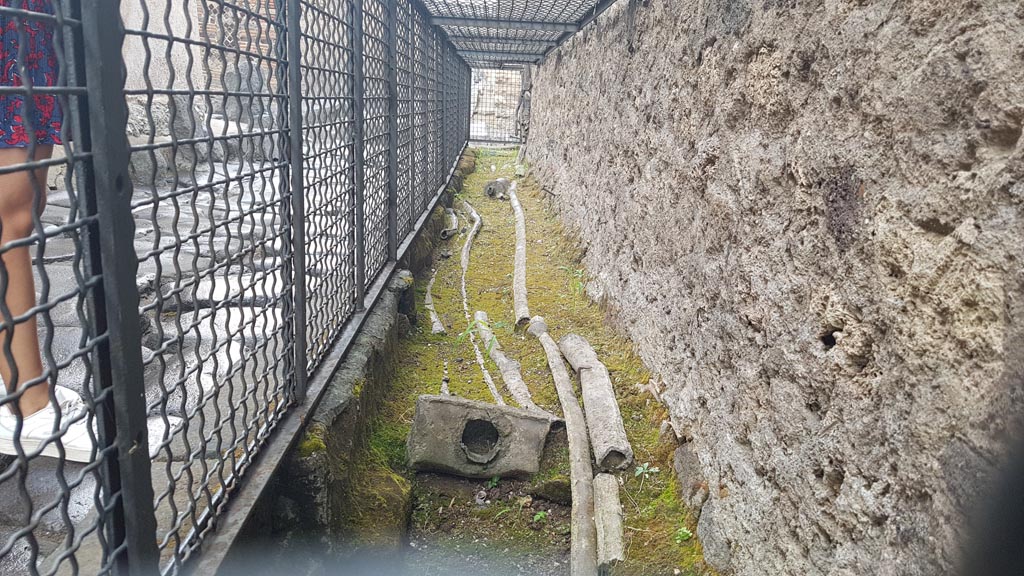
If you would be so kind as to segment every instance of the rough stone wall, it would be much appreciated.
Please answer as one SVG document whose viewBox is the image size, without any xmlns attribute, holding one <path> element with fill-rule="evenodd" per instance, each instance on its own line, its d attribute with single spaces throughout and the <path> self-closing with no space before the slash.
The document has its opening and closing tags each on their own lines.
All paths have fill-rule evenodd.
<svg viewBox="0 0 1024 576">
<path fill-rule="evenodd" d="M 697 464 L 690 481 L 708 486 L 698 530 L 710 563 L 735 574 L 934 575 L 952 571 L 971 522 L 967 520 L 1024 413 L 1024 357 L 1019 341 L 1024 323 L 1024 138 L 1024 4 L 1016 0 L 807 1 L 803 0 L 624 0 L 555 54 L 535 72 L 528 157 L 565 221 L 583 240 L 592 293 L 609 304 L 663 383 L 674 424 Z"/>
</svg>

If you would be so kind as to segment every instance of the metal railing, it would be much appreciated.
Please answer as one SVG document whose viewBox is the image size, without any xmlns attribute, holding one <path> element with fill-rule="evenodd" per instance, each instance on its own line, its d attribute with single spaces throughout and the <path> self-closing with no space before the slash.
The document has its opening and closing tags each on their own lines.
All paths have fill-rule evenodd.
<svg viewBox="0 0 1024 576">
<path fill-rule="evenodd" d="M 426 8 L 432 16 L 431 23 L 441 26 L 460 54 L 471 67 L 500 68 L 539 64 L 574 34 L 591 23 L 617 0 L 521 0 L 517 2 L 497 2 L 454 0 L 423 0 Z"/>
<path fill-rule="evenodd" d="M 470 111 L 470 137 L 472 141 L 490 143 L 514 143 L 523 141 L 517 119 L 523 88 L 523 71 L 516 69 L 472 68 L 472 87 Z"/>
<path fill-rule="evenodd" d="M 119 574 L 178 573 L 218 527 L 218 519 L 251 485 L 242 483 L 276 436 L 300 431 L 288 412 L 308 403 L 307 389 L 340 359 L 337 347 L 359 324 L 445 185 L 469 137 L 470 69 L 416 0 L 0 0 L 0 30 L 14 40 L 17 53 L 0 52 L 15 73 L 0 86 L 0 115 L 13 110 L 25 131 L 14 136 L 0 123 L 0 193 L 28 203 L 20 207 L 0 197 L 0 370 L 9 392 L 0 394 L 10 448 L 0 462 L 0 574 L 114 573 Z M 48 399 L 56 414 L 34 445 L 29 434 L 38 419 L 29 406 L 32 397 Z M 45 78 L 37 74 L 40 55 L 48 66 Z M 72 458 L 72 443 L 87 455 Z"/>
</svg>

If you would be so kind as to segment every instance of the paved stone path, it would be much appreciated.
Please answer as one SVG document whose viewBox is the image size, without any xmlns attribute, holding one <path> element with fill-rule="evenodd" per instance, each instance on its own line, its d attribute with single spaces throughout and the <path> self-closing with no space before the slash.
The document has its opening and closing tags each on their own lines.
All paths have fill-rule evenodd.
<svg viewBox="0 0 1024 576">
<path fill-rule="evenodd" d="M 232 164 L 198 176 L 198 181 L 230 181 L 169 199 L 173 183 L 161 183 L 159 208 L 153 209 L 151 189 L 137 185 L 133 199 L 136 230 L 136 251 L 141 258 L 136 281 L 141 294 L 145 394 L 149 406 L 154 490 L 158 500 L 157 517 L 166 558 L 181 541 L 244 455 L 244 447 L 266 422 L 266 410 L 281 403 L 276 390 L 283 380 L 281 359 L 288 354 L 283 341 L 282 297 L 289 289 L 281 274 L 281 218 L 274 203 L 276 181 L 257 178 L 231 181 L 240 165 Z M 34 555 L 41 569 L 54 563 L 65 549 L 82 547 L 77 559 L 85 565 L 96 561 L 97 533 L 82 535 L 96 524 L 95 507 L 100 500 L 99 477 L 94 467 L 37 457 L 20 468 L 12 457 L 0 462 L 0 548 L 13 541 L 11 551 L 0 559 L 0 576 L 24 574 Z M 79 289 L 85 266 L 77 260 L 74 237 L 60 233 L 35 248 L 37 290 L 41 301 L 55 302 L 38 329 L 44 347 L 52 351 L 43 361 L 58 367 L 58 383 L 81 393 L 92 379 L 87 357 L 79 353 L 87 339 L 83 323 L 88 311 Z M 64 191 L 51 191 L 42 222 L 50 230 L 67 224 L 74 200 Z M 184 424 L 168 439 L 161 413 L 181 419 Z M 18 532 L 29 523 L 38 523 L 30 538 Z M 265 246 L 246 254 L 253 245 Z"/>
</svg>

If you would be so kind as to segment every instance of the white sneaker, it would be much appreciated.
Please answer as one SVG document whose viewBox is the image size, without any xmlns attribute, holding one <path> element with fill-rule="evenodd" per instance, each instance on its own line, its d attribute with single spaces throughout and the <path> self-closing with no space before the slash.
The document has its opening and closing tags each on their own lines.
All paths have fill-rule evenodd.
<svg viewBox="0 0 1024 576">
<path fill-rule="evenodd" d="M 68 461 L 87 463 L 94 459 L 94 445 L 88 429 L 87 406 L 78 394 L 64 386 L 55 386 L 55 394 L 61 409 L 61 427 L 67 426 L 67 430 L 60 437 Z M 23 450 L 28 455 L 34 454 L 42 444 L 47 443 L 39 454 L 43 456 L 59 457 L 56 441 L 45 442 L 53 436 L 56 411 L 51 403 L 44 408 L 24 418 L 20 437 Z M 152 417 L 148 419 L 150 457 L 155 458 L 160 450 L 160 444 L 179 431 L 182 425 L 182 419 L 174 416 L 168 416 L 169 429 L 161 417 Z M 16 455 L 13 438 L 17 419 L 9 408 L 3 407 L 0 411 L 0 454 Z M 94 419 L 93 438 L 96 429 Z"/>
<path fill-rule="evenodd" d="M 88 429 L 87 406 L 78 394 L 64 386 L 56 386 L 54 392 L 61 411 L 59 426 L 68 428 L 62 434 L 58 431 L 60 442 L 63 446 L 66 460 L 86 463 L 94 460 L 95 446 Z M 54 431 L 58 413 L 50 403 L 46 407 L 24 418 L 20 435 L 20 443 L 25 453 L 30 455 L 35 453 L 42 447 L 41 456 L 60 457 Z M 16 455 L 14 439 L 17 418 L 8 407 L 1 407 L 0 412 L 0 454 Z"/>
</svg>

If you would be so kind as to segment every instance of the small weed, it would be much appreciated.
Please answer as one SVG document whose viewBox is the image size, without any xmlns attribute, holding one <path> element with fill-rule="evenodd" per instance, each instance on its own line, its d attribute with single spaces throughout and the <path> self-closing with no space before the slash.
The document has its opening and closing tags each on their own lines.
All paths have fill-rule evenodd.
<svg viewBox="0 0 1024 576">
<path fill-rule="evenodd" d="M 535 513 L 533 517 L 533 523 L 542 523 L 546 522 L 548 515 L 549 514 L 545 511 L 542 510 Z"/>
<path fill-rule="evenodd" d="M 485 483 L 485 487 L 488 489 L 493 489 L 498 487 L 500 480 L 500 476 L 494 476 Z"/>
<path fill-rule="evenodd" d="M 674 540 L 677 545 L 680 545 L 689 540 L 693 537 L 693 533 L 685 526 L 680 526 L 674 534 Z"/>
<path fill-rule="evenodd" d="M 571 268 L 567 266 L 561 266 L 558 268 L 570 275 L 570 286 L 574 294 L 581 297 L 585 291 L 584 276 L 585 278 L 585 270 L 581 268 L 577 269 Z"/>
<path fill-rule="evenodd" d="M 660 472 L 660 468 L 650 466 L 650 462 L 646 462 L 641 465 L 636 467 L 635 472 L 635 477 L 642 479 L 638 490 L 638 494 L 643 490 L 643 486 L 646 480 L 648 480 L 651 476 Z"/>
<path fill-rule="evenodd" d="M 462 333 L 460 333 L 456 339 L 456 343 L 460 344 L 472 333 L 480 334 L 480 328 L 490 328 L 487 324 L 481 321 L 474 319 Z M 492 335 L 487 343 L 486 350 L 487 355 L 491 355 L 490 354 L 497 342 L 496 336 Z"/>
<path fill-rule="evenodd" d="M 471 334 L 476 330 L 477 326 L 477 321 L 475 320 L 469 324 L 465 330 L 458 335 L 456 339 L 456 343 L 460 344 Z"/>
<path fill-rule="evenodd" d="M 527 497 L 522 497 L 518 499 L 517 504 L 518 502 L 518 514 L 522 513 L 524 507 L 528 504 L 532 502 L 532 498 L 525 496 Z"/>
</svg>

